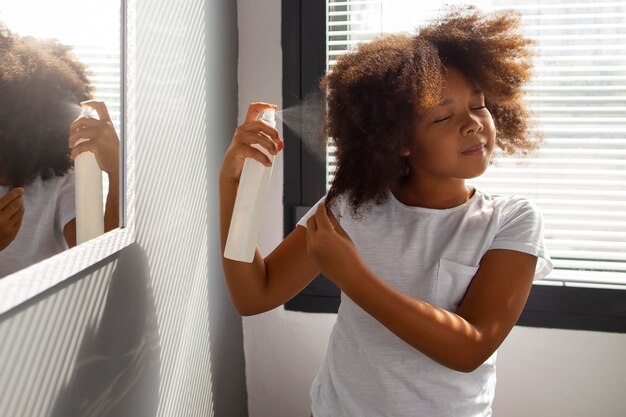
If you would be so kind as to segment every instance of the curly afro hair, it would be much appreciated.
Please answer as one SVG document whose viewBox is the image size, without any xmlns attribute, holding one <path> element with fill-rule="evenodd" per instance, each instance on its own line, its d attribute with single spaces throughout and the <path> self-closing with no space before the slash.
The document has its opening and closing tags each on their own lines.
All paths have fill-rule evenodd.
<svg viewBox="0 0 626 417">
<path fill-rule="evenodd" d="M 388 188 L 406 174 L 406 161 L 400 152 L 408 146 L 417 118 L 439 103 L 443 92 L 446 66 L 454 66 L 481 87 L 496 126 L 496 145 L 507 154 L 525 154 L 537 147 L 538 139 L 529 135 L 530 123 L 529 112 L 523 100 L 523 86 L 531 79 L 532 59 L 532 42 L 521 34 L 519 13 L 512 11 L 484 13 L 471 6 L 449 8 L 443 16 L 422 27 L 417 35 L 401 34 L 389 35 L 359 46 L 356 51 L 341 56 L 332 70 L 320 82 L 327 99 L 327 111 L 324 125 L 325 133 L 336 147 L 337 169 L 325 202 L 331 207 L 340 194 L 346 197 L 354 213 L 385 201 Z"/>
<path fill-rule="evenodd" d="M 22 37 L 12 33 L 0 24 L 0 176 L 9 181 L 11 186 L 27 186 L 40 176 L 43 180 L 66 174 L 73 164 L 69 156 L 68 139 L 69 125 L 77 118 L 80 112 L 79 102 L 92 98 L 92 89 L 86 68 L 73 54 L 70 47 L 61 44 L 55 40 L 40 40 L 30 37 Z"/>
</svg>

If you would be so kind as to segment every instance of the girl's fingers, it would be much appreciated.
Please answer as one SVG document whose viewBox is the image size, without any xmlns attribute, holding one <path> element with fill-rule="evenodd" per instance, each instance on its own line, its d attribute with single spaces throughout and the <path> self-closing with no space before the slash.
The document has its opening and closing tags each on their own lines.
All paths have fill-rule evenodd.
<svg viewBox="0 0 626 417">
<path fill-rule="evenodd" d="M 19 197 L 10 202 L 2 211 L 2 217 L 5 219 L 12 219 L 23 207 L 23 198 L 24 197 L 20 196 Z"/>
<path fill-rule="evenodd" d="M 347 236 L 347 234 L 341 226 L 338 220 L 335 216 L 333 212 L 331 210 L 327 210 L 327 214 L 330 222 L 336 231 L 337 231 L 341 234 Z"/>
<path fill-rule="evenodd" d="M 259 123 L 264 134 L 267 134 L 274 142 L 278 152 L 284 148 L 284 142 L 280 136 L 278 130 L 274 127 L 270 125 L 266 122 L 262 120 L 258 120 L 253 123 Z"/>
<path fill-rule="evenodd" d="M 80 103 L 82 105 L 86 105 L 95 109 L 98 114 L 99 120 L 107 123 L 111 123 L 111 119 L 109 115 L 108 110 L 105 103 L 101 101 L 92 100 L 88 100 Z"/>
<path fill-rule="evenodd" d="M 257 120 L 255 121 L 246 123 L 242 126 L 242 130 L 247 131 L 257 131 L 262 132 L 270 138 L 275 141 L 280 141 L 280 137 L 277 129 L 270 125 L 266 122 L 261 120 Z"/>
<path fill-rule="evenodd" d="M 17 235 L 17 233 L 19 230 L 21 226 L 21 218 L 20 220 L 15 222 L 12 226 L 11 229 L 11 233 L 15 235 Z"/>
<path fill-rule="evenodd" d="M 93 153 L 100 169 L 110 175 L 119 172 L 119 144 L 106 141 L 90 139 L 79 143 L 72 148 L 70 152 L 69 156 L 73 161 L 82 153 L 88 151 Z"/>
<path fill-rule="evenodd" d="M 329 229 L 334 230 L 334 227 L 331 222 L 329 218 L 327 213 L 326 206 L 322 203 L 318 205 L 315 215 L 314 215 L 317 226 L 321 229 Z"/>
<path fill-rule="evenodd" d="M 251 158 L 259 162 L 268 167 L 272 166 L 272 163 L 268 157 L 264 153 L 259 150 L 255 148 L 250 146 L 245 148 L 243 152 L 243 159 L 247 158 Z"/>
<path fill-rule="evenodd" d="M 316 222 L 319 229 L 330 230 L 351 241 L 350 237 L 341 226 L 339 222 L 332 212 L 326 208 L 325 204 L 321 203 L 318 207 L 315 214 Z"/>
<path fill-rule="evenodd" d="M 99 120 L 84 116 L 80 116 L 71 123 L 69 127 L 69 133 L 71 134 L 79 130 L 86 128 L 97 128 L 102 126 L 104 122 Z"/>
<path fill-rule="evenodd" d="M 249 105 L 245 121 L 246 123 L 255 121 L 260 113 L 264 110 L 270 108 L 275 109 L 278 107 L 275 105 L 270 103 L 260 102 L 254 102 Z"/>
<path fill-rule="evenodd" d="M 268 151 L 271 155 L 277 155 L 279 151 L 278 152 L 278 147 L 276 143 L 262 133 L 257 133 L 257 135 L 251 135 L 246 138 L 252 142 L 246 144 L 250 146 L 259 145 Z"/>
<path fill-rule="evenodd" d="M 257 145 L 267 150 L 270 154 L 275 155 L 279 153 L 279 149 L 275 142 L 270 139 L 264 133 L 258 132 L 246 132 L 236 136 L 236 142 L 246 147 Z"/>
<path fill-rule="evenodd" d="M 313 216 L 311 216 L 307 221 L 307 236 L 309 236 L 317 232 L 318 227 L 317 226 L 315 215 Z"/>
<path fill-rule="evenodd" d="M 70 153 L 70 157 L 71 159 L 75 159 L 79 154 L 86 151 L 90 151 L 94 153 L 95 155 L 95 147 L 96 149 L 95 142 L 92 140 L 87 140 L 89 141 L 82 142 L 77 145 L 75 145 L 72 149 Z"/>
<path fill-rule="evenodd" d="M 92 140 L 98 137 L 100 133 L 99 129 L 95 128 L 84 128 L 78 130 L 71 134 L 68 140 L 68 144 L 70 148 L 74 148 L 76 146 L 76 142 L 82 139 Z"/>
<path fill-rule="evenodd" d="M 22 196 L 24 193 L 24 189 L 20 187 L 17 187 L 12 189 L 4 195 L 5 196 L 0 197 L 0 211 L 2 211 L 10 204 L 15 200 Z"/>
<path fill-rule="evenodd" d="M 17 212 L 11 217 L 11 221 L 12 219 L 19 228 L 20 223 L 21 224 L 25 210 L 23 203 L 19 208 Z"/>
<path fill-rule="evenodd" d="M 224 172 L 230 172 L 233 178 L 239 178 L 241 171 L 241 164 L 247 157 L 252 158 L 257 161 L 268 167 L 272 166 L 270 159 L 272 155 L 277 155 L 284 147 L 284 142 L 280 139 L 278 131 L 272 126 L 263 121 L 257 120 L 258 114 L 264 110 L 270 108 L 274 109 L 278 107 L 270 103 L 256 102 L 249 105 L 248 112 L 244 123 L 237 127 L 236 129 L 225 159 L 222 167 L 226 167 Z"/>
</svg>

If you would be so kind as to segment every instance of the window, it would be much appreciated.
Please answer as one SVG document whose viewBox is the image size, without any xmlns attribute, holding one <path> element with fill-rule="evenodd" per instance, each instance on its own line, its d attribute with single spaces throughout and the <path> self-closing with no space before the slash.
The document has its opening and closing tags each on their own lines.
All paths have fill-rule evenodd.
<svg viewBox="0 0 626 417">
<path fill-rule="evenodd" d="M 485 10 L 515 8 L 521 12 L 523 28 L 538 43 L 534 82 L 528 87 L 527 97 L 545 139 L 544 146 L 531 158 L 499 158 L 484 176 L 470 182 L 485 191 L 502 194 L 523 194 L 539 204 L 544 215 L 546 227 L 546 240 L 555 264 L 555 271 L 543 281 L 535 285 L 519 324 L 525 325 L 625 332 L 626 326 L 626 215 L 626 60 L 626 2 L 508 1 L 493 0 L 474 3 Z M 298 92 L 303 98 L 327 68 L 331 68 L 337 56 L 384 33 L 412 30 L 439 9 L 439 3 L 429 7 L 417 2 L 399 0 L 329 1 L 301 1 L 309 8 L 317 8 L 317 14 L 300 14 L 303 23 L 298 36 L 303 45 L 299 51 L 302 65 L 310 54 L 322 54 L 325 62 L 305 80 L 303 74 Z M 319 183 L 309 183 L 310 171 L 304 168 L 305 153 L 299 152 L 301 176 L 296 186 L 289 163 L 291 156 L 286 154 L 285 231 L 290 231 L 305 207 L 313 204 L 321 195 Z M 336 311 L 339 291 L 321 277 L 285 307 L 305 311 Z M 284 49 L 284 78 L 296 73 L 289 50 Z M 333 176 L 333 151 L 330 147 L 324 171 L 325 182 Z M 315 197 L 297 200 L 294 190 L 303 194 L 314 190 Z M 295 91 L 284 84 L 285 99 Z M 291 24 L 284 23 L 283 38 L 291 32 L 285 33 Z M 283 22 L 290 11 L 283 8 Z M 320 30 L 324 38 L 320 47 Z"/>
<path fill-rule="evenodd" d="M 112 122 L 119 136 L 122 130 L 120 109 L 121 103 L 121 86 L 123 81 L 121 77 L 121 31 L 120 12 L 121 2 L 114 3 L 109 7 L 103 7 L 98 0 L 60 0 L 54 2 L 33 4 L 32 2 L 17 1 L 5 3 L 0 13 L 0 22 L 4 23 L 11 31 L 22 36 L 31 36 L 42 39 L 55 39 L 65 45 L 72 47 L 73 54 L 87 67 L 90 73 L 90 81 L 93 88 L 93 99 L 105 102 Z M 82 22 L 87 15 L 99 17 L 89 22 L 89 28 L 80 31 L 75 22 Z M 108 175 L 103 175 L 104 203 L 108 190 Z M 33 14 L 32 9 L 37 8 L 39 13 Z M 66 11 L 60 14 L 60 10 Z"/>
</svg>

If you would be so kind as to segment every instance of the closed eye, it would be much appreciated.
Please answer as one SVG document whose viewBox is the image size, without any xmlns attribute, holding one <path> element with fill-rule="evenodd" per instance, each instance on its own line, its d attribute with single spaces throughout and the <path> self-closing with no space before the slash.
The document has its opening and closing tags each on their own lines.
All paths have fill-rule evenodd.
<svg viewBox="0 0 626 417">
<path fill-rule="evenodd" d="M 452 117 L 451 115 L 440 119 L 434 120 L 433 123 L 438 123 L 442 122 L 451 118 Z"/>
<path fill-rule="evenodd" d="M 451 115 L 438 119 L 434 120 L 433 123 L 440 123 L 445 121 L 451 118 L 453 116 Z M 480 106 L 471 108 L 471 110 L 475 111 L 479 110 L 486 109 L 486 105 L 482 105 L 484 106 Z"/>
</svg>

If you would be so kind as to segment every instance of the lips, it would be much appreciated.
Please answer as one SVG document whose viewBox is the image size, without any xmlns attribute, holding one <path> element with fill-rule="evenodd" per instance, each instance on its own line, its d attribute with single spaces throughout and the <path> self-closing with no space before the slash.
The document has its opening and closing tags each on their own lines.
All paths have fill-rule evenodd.
<svg viewBox="0 0 626 417">
<path fill-rule="evenodd" d="M 478 144 L 469 148 L 462 152 L 463 155 L 473 156 L 476 155 L 481 155 L 485 153 L 486 151 L 486 146 L 483 144 Z"/>
</svg>

